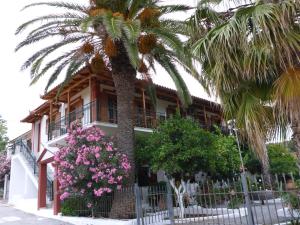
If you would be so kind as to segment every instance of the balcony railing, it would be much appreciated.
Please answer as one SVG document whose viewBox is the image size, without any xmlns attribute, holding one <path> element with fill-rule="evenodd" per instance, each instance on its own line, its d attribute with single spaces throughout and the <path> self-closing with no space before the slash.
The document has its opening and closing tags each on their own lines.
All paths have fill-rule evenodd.
<svg viewBox="0 0 300 225">
<path fill-rule="evenodd" d="M 57 137 L 59 137 L 67 133 L 67 129 L 74 120 L 80 120 L 83 126 L 87 125 L 95 121 L 102 122 L 117 124 L 117 109 L 116 104 L 108 104 L 108 107 L 102 108 L 101 107 L 98 101 L 94 101 L 85 105 L 82 107 L 71 112 L 67 115 L 49 124 L 48 132 L 49 132 L 48 138 L 51 140 Z M 134 126 L 144 128 L 153 128 L 157 127 L 159 123 L 167 118 L 165 113 L 160 113 L 147 109 L 144 112 L 144 109 L 140 107 L 135 107 L 135 113 L 133 117 L 134 121 Z M 196 123 L 198 123 L 201 128 L 208 130 L 214 130 L 214 126 L 208 124 L 204 125 L 200 120 L 194 119 Z M 224 132 L 225 127 L 221 127 L 221 131 Z"/>
<path fill-rule="evenodd" d="M 71 112 L 67 115 L 49 124 L 48 131 L 48 139 L 51 140 L 61 136 L 67 133 L 67 130 L 71 123 L 76 120 L 80 120 L 83 126 L 84 126 L 96 121 L 117 124 L 117 106 L 111 105 L 106 108 L 101 108 L 98 101 L 94 101 L 85 105 L 81 108 L 75 110 Z M 134 116 L 134 124 L 136 127 L 151 128 L 155 128 L 159 122 L 166 119 L 166 115 L 162 113 L 156 113 L 152 111 L 148 110 L 144 113 L 143 108 L 136 107 L 136 112 Z M 103 113 L 106 115 L 101 118 L 101 113 Z"/>
</svg>

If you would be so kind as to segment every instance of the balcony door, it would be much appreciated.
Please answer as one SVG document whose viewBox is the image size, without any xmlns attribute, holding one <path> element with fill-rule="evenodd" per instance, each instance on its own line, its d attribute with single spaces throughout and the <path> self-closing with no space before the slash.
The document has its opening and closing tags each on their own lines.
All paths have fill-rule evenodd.
<svg viewBox="0 0 300 225">
<path fill-rule="evenodd" d="M 145 112 L 146 114 L 144 116 L 144 112 L 143 103 L 140 101 L 136 101 L 135 104 L 135 126 L 141 127 L 152 128 L 155 124 L 155 115 L 156 113 L 152 103 L 150 101 L 146 101 L 145 108 Z"/>
<path fill-rule="evenodd" d="M 80 96 L 80 98 L 77 98 L 72 101 L 71 100 L 69 114 L 68 116 L 66 111 L 66 113 L 69 124 L 77 120 L 81 120 L 82 119 L 84 115 L 83 108 L 83 100 Z"/>
<path fill-rule="evenodd" d="M 109 95 L 108 98 L 108 118 L 110 123 L 114 123 L 117 124 L 117 97 L 112 95 Z"/>
</svg>

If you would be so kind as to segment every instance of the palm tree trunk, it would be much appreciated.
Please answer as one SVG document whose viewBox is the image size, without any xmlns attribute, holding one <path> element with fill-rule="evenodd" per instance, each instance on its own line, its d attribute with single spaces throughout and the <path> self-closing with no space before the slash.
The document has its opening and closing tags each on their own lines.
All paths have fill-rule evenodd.
<svg viewBox="0 0 300 225">
<path fill-rule="evenodd" d="M 300 118 L 296 116 L 294 116 L 291 127 L 293 134 L 292 139 L 296 152 L 297 150 L 298 165 L 300 165 Z"/>
<path fill-rule="evenodd" d="M 131 65 L 125 49 L 121 43 L 118 43 L 118 56 L 111 59 L 112 71 L 112 76 L 116 90 L 117 98 L 117 112 L 118 128 L 116 138 L 119 151 L 127 155 L 129 159 L 131 166 L 131 170 L 129 176 L 128 184 L 133 185 L 135 181 L 135 173 L 134 150 L 134 125 L 133 120 L 134 116 L 133 107 L 134 100 L 135 86 L 136 71 Z"/>
<path fill-rule="evenodd" d="M 131 65 L 125 48 L 121 42 L 116 43 L 118 51 L 118 57 L 111 58 L 112 74 L 117 96 L 117 116 L 118 126 L 116 138 L 117 140 L 117 146 L 120 152 L 127 155 L 131 165 L 131 169 L 127 183 L 128 186 L 133 187 L 135 180 L 135 172 L 134 149 L 134 125 L 133 121 L 134 115 L 133 107 L 135 90 L 135 85 L 136 71 Z M 114 194 L 114 199 L 110 213 L 110 218 L 127 219 L 131 218 L 135 213 L 135 202 L 134 193 L 129 191 L 133 189 L 128 188 L 126 192 L 120 192 L 116 191 Z"/>
<path fill-rule="evenodd" d="M 270 168 L 269 158 L 267 149 L 266 145 L 263 146 L 264 152 L 262 158 L 260 159 L 262 168 L 262 173 L 264 180 L 265 185 L 268 187 L 272 186 L 271 185 L 271 181 Z"/>
</svg>

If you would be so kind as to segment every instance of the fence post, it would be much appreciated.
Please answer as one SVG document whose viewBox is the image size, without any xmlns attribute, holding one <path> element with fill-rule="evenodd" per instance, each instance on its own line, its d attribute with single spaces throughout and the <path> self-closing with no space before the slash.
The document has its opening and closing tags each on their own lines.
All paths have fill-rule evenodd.
<svg viewBox="0 0 300 225">
<path fill-rule="evenodd" d="M 246 178 L 245 172 L 242 172 L 241 177 L 242 184 L 244 196 L 245 198 L 246 206 L 248 214 L 247 218 L 249 225 L 255 225 L 254 223 L 254 219 L 251 205 L 251 201 L 250 200 L 248 186 Z"/>
<path fill-rule="evenodd" d="M 167 206 L 169 215 L 170 223 L 172 225 L 174 225 L 175 224 L 174 219 L 174 210 L 173 206 L 172 193 L 171 187 L 169 181 L 166 182 L 167 192 Z"/>
<path fill-rule="evenodd" d="M 8 184 L 9 184 L 8 181 L 9 183 L 8 176 L 9 178 L 8 174 L 6 174 L 4 180 L 4 186 L 3 199 L 6 200 L 8 199 L 7 192 L 8 194 L 8 187 L 9 189 Z"/>
<path fill-rule="evenodd" d="M 135 208 L 137 217 L 137 225 L 141 225 L 141 219 L 143 224 L 142 213 L 142 212 L 141 195 L 140 190 L 137 183 L 136 185 L 135 183 L 134 187 L 135 199 L 136 204 Z"/>
</svg>

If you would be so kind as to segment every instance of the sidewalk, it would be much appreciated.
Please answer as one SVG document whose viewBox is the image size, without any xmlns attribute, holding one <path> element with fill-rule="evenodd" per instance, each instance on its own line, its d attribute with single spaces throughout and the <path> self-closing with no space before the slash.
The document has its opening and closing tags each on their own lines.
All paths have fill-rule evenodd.
<svg viewBox="0 0 300 225">
<path fill-rule="evenodd" d="M 95 218 L 97 219 L 82 217 L 72 217 L 57 215 L 53 215 L 53 210 L 51 209 L 43 209 L 37 210 L 36 205 L 37 200 L 35 199 L 26 199 L 28 200 L 19 201 L 17 204 L 13 205 L 9 205 L 12 207 L 16 209 L 42 217 L 59 220 L 62 221 L 70 223 L 76 225 L 136 225 L 135 220 L 118 220 L 108 219 L 102 218 L 104 219 Z"/>
</svg>

